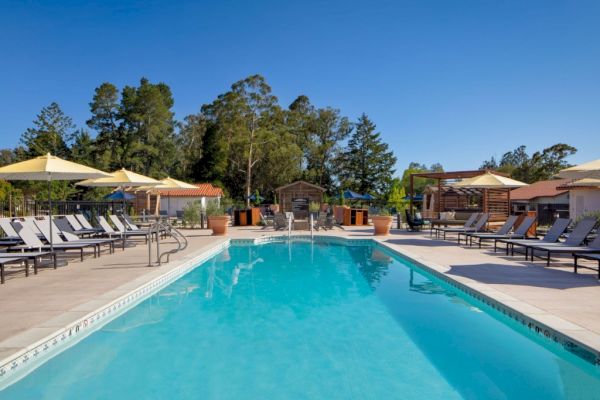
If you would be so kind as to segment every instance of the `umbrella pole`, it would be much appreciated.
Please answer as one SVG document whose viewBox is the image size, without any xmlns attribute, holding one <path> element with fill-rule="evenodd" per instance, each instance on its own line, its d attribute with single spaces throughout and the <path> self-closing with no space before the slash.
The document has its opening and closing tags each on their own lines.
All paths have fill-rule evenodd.
<svg viewBox="0 0 600 400">
<path fill-rule="evenodd" d="M 53 234 L 52 211 L 51 190 L 51 174 L 49 174 L 48 177 L 48 202 L 49 210 L 48 209 L 49 218 L 50 246 L 50 250 L 53 254 Z"/>
</svg>

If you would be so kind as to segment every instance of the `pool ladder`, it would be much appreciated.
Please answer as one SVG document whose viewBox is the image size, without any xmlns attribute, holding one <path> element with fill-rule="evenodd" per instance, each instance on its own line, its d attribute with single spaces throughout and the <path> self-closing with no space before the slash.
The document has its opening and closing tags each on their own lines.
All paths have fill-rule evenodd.
<svg viewBox="0 0 600 400">
<path fill-rule="evenodd" d="M 188 245 L 187 239 L 180 231 L 173 227 L 169 221 L 162 221 L 159 217 L 154 224 L 149 227 L 148 232 L 150 235 L 150 240 L 148 240 L 148 266 L 158 265 L 158 266 L 162 265 L 162 260 L 166 255 L 166 262 L 169 262 L 170 255 L 184 250 Z M 160 242 L 161 234 L 174 238 L 177 244 L 176 248 L 160 253 Z M 152 263 L 152 237 L 154 234 L 156 238 L 156 262 Z"/>
</svg>

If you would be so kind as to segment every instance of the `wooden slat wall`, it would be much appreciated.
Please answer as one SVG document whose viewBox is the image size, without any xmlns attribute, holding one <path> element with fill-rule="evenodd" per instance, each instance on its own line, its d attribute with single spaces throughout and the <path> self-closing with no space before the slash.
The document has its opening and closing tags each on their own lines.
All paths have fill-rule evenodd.
<svg viewBox="0 0 600 400">
<path fill-rule="evenodd" d="M 490 222 L 505 221 L 509 214 L 509 202 L 508 191 L 504 189 L 487 189 L 487 195 L 488 199 L 487 210 L 490 214 Z"/>
</svg>

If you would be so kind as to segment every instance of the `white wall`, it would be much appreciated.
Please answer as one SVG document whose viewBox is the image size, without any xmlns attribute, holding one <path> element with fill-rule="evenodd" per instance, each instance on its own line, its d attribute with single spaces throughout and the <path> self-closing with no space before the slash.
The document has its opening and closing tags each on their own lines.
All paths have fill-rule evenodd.
<svg viewBox="0 0 600 400">
<path fill-rule="evenodd" d="M 600 211 L 600 190 L 570 190 L 570 218 L 575 219 L 584 213 L 594 211 Z"/>
<path fill-rule="evenodd" d="M 204 208 L 206 201 L 206 197 L 175 197 L 161 196 L 160 203 L 160 210 L 167 210 L 169 216 L 176 216 L 176 211 L 182 211 L 185 206 L 189 203 L 200 200 Z"/>
</svg>

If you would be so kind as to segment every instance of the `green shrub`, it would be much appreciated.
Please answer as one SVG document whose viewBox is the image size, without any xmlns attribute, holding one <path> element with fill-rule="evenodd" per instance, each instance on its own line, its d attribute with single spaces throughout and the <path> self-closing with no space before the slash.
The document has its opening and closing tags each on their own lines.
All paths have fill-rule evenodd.
<svg viewBox="0 0 600 400">
<path fill-rule="evenodd" d="M 182 223 L 184 227 L 189 225 L 192 228 L 200 224 L 201 201 L 195 201 L 185 205 L 183 208 L 183 219 Z"/>
<path fill-rule="evenodd" d="M 225 213 L 222 205 L 221 205 L 216 201 L 208 201 L 205 208 L 206 215 L 210 217 L 211 216 L 221 216 L 225 215 Z"/>
<path fill-rule="evenodd" d="M 386 208 L 382 208 L 378 210 L 377 211 L 375 214 L 377 216 L 389 216 L 391 215 L 388 209 Z"/>
<path fill-rule="evenodd" d="M 320 204 L 317 202 L 312 201 L 312 202 L 309 203 L 309 211 L 312 212 L 319 212 L 320 210 Z"/>
</svg>

